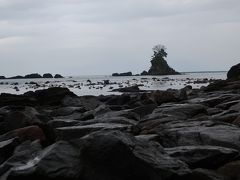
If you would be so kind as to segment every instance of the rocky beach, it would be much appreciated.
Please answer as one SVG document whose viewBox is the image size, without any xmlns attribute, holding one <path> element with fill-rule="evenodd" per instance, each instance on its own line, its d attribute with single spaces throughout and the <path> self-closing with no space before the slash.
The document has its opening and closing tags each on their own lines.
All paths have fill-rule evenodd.
<svg viewBox="0 0 240 180">
<path fill-rule="evenodd" d="M 206 87 L 200 89 L 196 89 L 189 85 L 179 90 L 170 89 L 163 91 L 141 91 L 135 87 L 125 90 L 121 95 L 77 96 L 67 88 L 57 87 L 27 92 L 21 95 L 17 95 L 2 93 L 0 97 L 0 164 L 0 180 L 30 179 L 87 180 L 128 180 L 132 179 L 149 180 L 175 180 L 179 179 L 214 180 L 233 180 L 239 178 L 240 156 L 240 85 L 238 68 L 234 67 L 229 71 L 227 80 L 216 80 Z"/>
</svg>

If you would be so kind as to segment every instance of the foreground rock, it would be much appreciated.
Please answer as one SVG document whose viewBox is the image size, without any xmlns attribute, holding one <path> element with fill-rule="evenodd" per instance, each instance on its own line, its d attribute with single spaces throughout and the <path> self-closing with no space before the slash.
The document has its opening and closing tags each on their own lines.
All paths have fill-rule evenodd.
<svg viewBox="0 0 240 180">
<path fill-rule="evenodd" d="M 11 169 L 8 173 L 9 178 L 13 179 L 26 178 L 36 178 L 41 177 L 44 179 L 55 179 L 59 178 L 64 179 L 81 179 L 90 180 L 94 179 L 103 180 L 110 179 L 115 180 L 146 179 L 152 180 L 159 179 L 177 179 L 190 172 L 186 165 L 182 162 L 170 157 L 162 151 L 162 148 L 158 145 L 154 143 L 144 141 L 142 142 L 127 134 L 122 133 L 118 131 L 111 131 L 109 132 L 101 131 L 71 142 L 60 141 L 56 143 L 44 150 L 35 159 L 34 163 L 27 163 L 27 165 L 17 165 Z"/>
</svg>

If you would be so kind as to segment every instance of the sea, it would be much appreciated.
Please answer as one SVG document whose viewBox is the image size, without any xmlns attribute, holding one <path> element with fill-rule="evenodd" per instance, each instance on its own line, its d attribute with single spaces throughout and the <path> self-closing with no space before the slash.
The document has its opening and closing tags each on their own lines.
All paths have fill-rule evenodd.
<svg viewBox="0 0 240 180">
<path fill-rule="evenodd" d="M 227 78 L 227 72 L 222 72 L 185 72 L 180 75 L 158 76 L 127 76 L 115 77 L 107 75 L 76 76 L 68 77 L 61 79 L 8 79 L 0 80 L 0 93 L 23 94 L 28 91 L 34 91 L 51 87 L 64 87 L 68 88 L 78 96 L 91 95 L 97 96 L 102 95 L 121 94 L 121 93 L 111 91 L 114 89 L 127 87 L 135 85 L 139 85 L 140 90 L 159 90 L 176 89 L 180 89 L 190 84 L 194 88 L 200 88 L 208 85 L 210 80 L 222 80 Z"/>
</svg>

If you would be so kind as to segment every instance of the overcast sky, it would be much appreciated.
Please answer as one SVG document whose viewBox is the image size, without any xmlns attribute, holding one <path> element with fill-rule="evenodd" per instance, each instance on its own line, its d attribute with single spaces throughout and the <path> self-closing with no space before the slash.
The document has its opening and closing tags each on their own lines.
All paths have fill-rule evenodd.
<svg viewBox="0 0 240 180">
<path fill-rule="evenodd" d="M 179 71 L 222 70 L 227 70 L 230 66 L 239 62 L 240 58 L 240 0 L 40 0 L 0 0 L 0 75 L 10 76 L 18 74 L 22 75 L 34 72 L 45 73 L 43 72 L 60 73 L 67 75 L 89 75 L 93 74 L 100 75 L 116 72 L 132 71 L 136 73 L 149 69 L 153 46 L 157 44 L 163 44 L 167 47 L 168 57 L 168 63 L 174 68 Z"/>
</svg>

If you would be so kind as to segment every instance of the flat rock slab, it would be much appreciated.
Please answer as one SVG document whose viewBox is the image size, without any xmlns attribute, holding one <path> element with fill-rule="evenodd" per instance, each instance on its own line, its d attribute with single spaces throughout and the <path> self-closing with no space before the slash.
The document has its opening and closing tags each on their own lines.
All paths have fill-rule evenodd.
<svg viewBox="0 0 240 180">
<path fill-rule="evenodd" d="M 172 157 L 174 157 L 186 163 L 192 168 L 203 168 L 214 169 L 219 167 L 225 164 L 226 163 L 231 161 L 239 155 L 238 151 L 233 149 L 216 146 L 178 146 L 180 147 L 167 148 L 163 149 Z"/>
<path fill-rule="evenodd" d="M 56 128 L 57 139 L 60 140 L 68 140 L 73 139 L 80 138 L 86 135 L 96 131 L 103 130 L 101 129 L 108 130 L 117 130 L 126 131 L 130 131 L 130 130 L 132 126 L 128 125 L 119 124 L 111 123 L 99 123 L 95 124 L 79 126 L 72 126 L 66 127 Z"/>
</svg>

